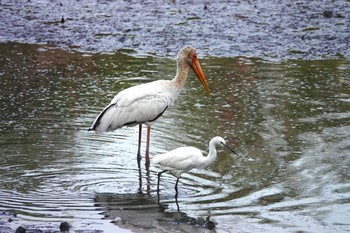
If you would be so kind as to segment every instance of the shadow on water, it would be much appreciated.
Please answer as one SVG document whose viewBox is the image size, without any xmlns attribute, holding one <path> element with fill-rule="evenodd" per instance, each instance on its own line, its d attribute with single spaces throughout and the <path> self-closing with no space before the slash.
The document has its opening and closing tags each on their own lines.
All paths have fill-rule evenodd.
<svg viewBox="0 0 350 233">
<path fill-rule="evenodd" d="M 209 229 L 211 230 L 215 228 L 215 223 L 211 220 L 209 216 L 205 218 L 201 217 L 192 217 L 181 211 L 181 208 L 176 199 L 175 201 L 177 208 L 173 209 L 169 208 L 169 205 L 148 195 L 140 193 L 130 194 L 125 194 L 106 193 L 102 194 L 97 194 L 94 198 L 95 205 L 105 217 L 103 218 L 111 220 L 111 222 L 124 229 L 129 229 L 135 232 L 142 232 L 149 229 L 159 231 L 170 232 L 174 231 L 189 232 L 203 232 L 203 229 Z"/>
<path fill-rule="evenodd" d="M 199 83 L 191 74 L 184 90 L 174 106 L 154 124 L 151 139 L 151 156 L 185 145 L 193 145 L 207 152 L 208 142 L 213 136 L 222 135 L 240 156 L 234 156 L 220 149 L 217 161 L 205 170 L 193 170 L 182 175 L 179 184 L 179 198 L 174 200 L 175 178 L 169 174 L 163 174 L 159 204 L 156 192 L 158 168 L 152 166 L 145 170 L 143 158 L 140 171 L 136 163 L 138 127 L 120 129 L 112 133 L 97 135 L 87 131 L 94 118 L 118 91 L 137 84 L 162 78 L 171 79 L 175 72 L 175 60 L 150 57 L 132 57 L 132 51 L 123 51 L 113 54 L 82 54 L 45 46 L 10 43 L 0 44 L 0 73 L 2 84 L 0 88 L 0 152 L 0 211 L 0 226 L 12 233 L 20 224 L 32 229 L 52 229 L 64 220 L 71 224 L 74 231 L 94 229 L 107 232 L 119 231 L 138 232 L 140 228 L 151 233 L 154 229 L 165 229 L 165 231 L 200 232 L 207 229 L 200 225 L 209 216 L 216 224 L 215 231 L 220 232 L 345 232 L 349 230 L 350 194 L 349 152 L 350 144 L 349 114 L 350 110 L 350 63 L 344 60 L 304 61 L 294 60 L 276 63 L 242 57 L 230 58 L 201 58 L 201 63 L 211 88 L 212 98 L 206 98 Z"/>
</svg>

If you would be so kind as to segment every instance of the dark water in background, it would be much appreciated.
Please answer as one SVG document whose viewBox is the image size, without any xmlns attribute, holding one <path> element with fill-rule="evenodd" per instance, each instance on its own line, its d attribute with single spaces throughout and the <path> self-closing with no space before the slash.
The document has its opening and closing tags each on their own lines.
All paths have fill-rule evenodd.
<svg viewBox="0 0 350 233">
<path fill-rule="evenodd" d="M 183 175 L 179 184 L 179 200 L 175 203 L 174 192 L 175 177 L 165 174 L 161 182 L 160 202 L 158 206 L 156 191 L 156 175 L 159 170 L 151 165 L 149 177 L 142 168 L 140 179 L 136 161 L 138 127 L 122 129 L 102 136 L 86 131 L 97 114 L 118 91 L 133 85 L 162 78 L 171 79 L 175 72 L 175 60 L 150 56 L 136 57 L 128 50 L 110 54 L 91 54 L 66 51 L 52 47 L 11 43 L 0 44 L 1 83 L 0 90 L 0 152 L 0 210 L 18 214 L 11 223 L 7 222 L 9 217 L 5 215 L 0 216 L 1 223 L 13 229 L 20 225 L 48 228 L 58 226 L 60 222 L 67 221 L 73 226 L 72 231 L 80 229 L 94 229 L 112 232 L 116 229 L 135 232 L 162 230 L 167 231 L 202 232 L 204 228 L 191 226 L 189 222 L 199 223 L 209 215 L 216 224 L 216 232 L 298 232 L 346 232 L 350 230 L 350 167 L 350 121 L 350 62 L 340 59 L 333 60 L 291 61 L 273 63 L 243 57 L 231 58 L 206 57 L 199 59 L 213 94 L 209 99 L 193 74 L 189 78 L 185 89 L 176 102 L 153 126 L 151 149 L 152 155 L 184 145 L 192 145 L 207 151 L 207 145 L 212 136 L 221 135 L 241 156 L 232 156 L 226 151 L 220 150 L 217 162 L 205 170 L 194 170 Z"/>
</svg>

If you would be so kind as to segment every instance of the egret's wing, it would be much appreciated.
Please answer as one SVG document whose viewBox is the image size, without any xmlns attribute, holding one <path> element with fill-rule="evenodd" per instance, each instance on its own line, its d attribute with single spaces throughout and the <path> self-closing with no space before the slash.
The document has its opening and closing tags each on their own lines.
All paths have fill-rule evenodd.
<svg viewBox="0 0 350 233">
<path fill-rule="evenodd" d="M 151 160 L 154 164 L 158 164 L 166 170 L 181 170 L 186 171 L 191 169 L 195 167 L 196 166 L 196 162 L 202 157 L 202 154 L 200 150 L 194 147 L 182 147 L 175 149 L 166 153 L 157 155 Z"/>
</svg>

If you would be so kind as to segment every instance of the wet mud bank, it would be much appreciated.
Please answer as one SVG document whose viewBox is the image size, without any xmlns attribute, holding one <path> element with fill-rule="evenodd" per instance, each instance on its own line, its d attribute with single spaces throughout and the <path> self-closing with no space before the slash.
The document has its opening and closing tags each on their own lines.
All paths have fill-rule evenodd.
<svg viewBox="0 0 350 233">
<path fill-rule="evenodd" d="M 122 49 L 132 49 L 139 55 L 149 54 L 159 56 L 168 56 L 173 57 L 184 44 L 190 44 L 199 49 L 201 57 L 207 55 L 223 57 L 246 56 L 278 61 L 284 59 L 327 59 L 342 56 L 349 57 L 350 53 L 350 19 L 350 2 L 345 0 L 335 1 L 326 0 L 314 1 L 292 1 L 288 0 L 254 1 L 221 1 L 217 2 L 199 1 L 164 1 L 160 3 L 152 1 L 99 1 L 95 0 L 83 1 L 20 1 L 0 1 L 0 42 L 16 42 L 51 45 L 67 49 L 74 49 L 91 52 L 112 52 Z"/>
<path fill-rule="evenodd" d="M 33 224 L 24 223 L 19 215 L 13 212 L 8 212 L 4 211 L 0 213 L 0 233 L 37 233 L 48 232 L 57 233 L 62 232 L 66 233 L 71 232 L 79 233 L 77 232 L 94 233 L 101 233 L 104 231 L 93 229 L 84 228 L 78 229 L 74 229 L 74 227 L 66 221 L 59 223 L 54 222 L 48 223 L 44 226 L 40 226 Z M 73 231 L 69 230 L 73 227 Z"/>
</svg>

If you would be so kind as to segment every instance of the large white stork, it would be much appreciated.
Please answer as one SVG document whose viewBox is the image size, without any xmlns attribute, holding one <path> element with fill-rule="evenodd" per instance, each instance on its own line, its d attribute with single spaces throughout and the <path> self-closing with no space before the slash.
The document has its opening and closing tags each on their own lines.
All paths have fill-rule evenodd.
<svg viewBox="0 0 350 233">
<path fill-rule="evenodd" d="M 120 92 L 115 96 L 107 107 L 97 116 L 89 130 L 93 130 L 97 133 L 101 133 L 115 130 L 124 126 L 132 126 L 139 125 L 139 136 L 137 157 L 139 162 L 141 159 L 140 149 L 141 147 L 141 140 L 142 124 L 147 124 L 146 164 L 149 164 L 149 155 L 150 133 L 152 123 L 162 115 L 168 107 L 172 105 L 184 87 L 190 67 L 193 70 L 203 86 L 208 96 L 210 95 L 208 84 L 200 66 L 195 49 L 190 46 L 186 46 L 178 52 L 177 65 L 177 72 L 174 79 L 170 80 L 159 80 L 134 86 L 126 89 Z"/>
</svg>

